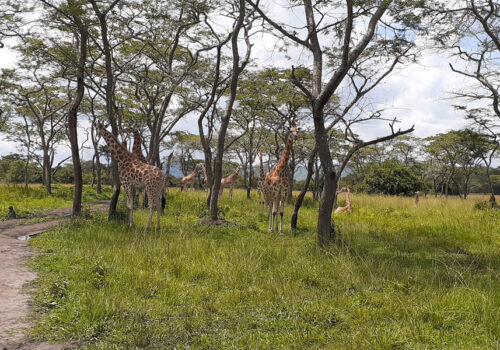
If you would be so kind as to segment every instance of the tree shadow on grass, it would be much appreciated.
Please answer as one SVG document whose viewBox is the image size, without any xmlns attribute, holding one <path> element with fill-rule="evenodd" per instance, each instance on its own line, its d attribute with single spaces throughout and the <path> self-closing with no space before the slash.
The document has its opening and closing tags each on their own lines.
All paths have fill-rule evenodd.
<svg viewBox="0 0 500 350">
<path fill-rule="evenodd" d="M 402 232 L 388 232 L 382 229 L 371 227 L 364 230 L 343 228 L 343 243 L 338 251 L 351 255 L 374 274 L 384 278 L 405 279 L 412 273 L 427 277 L 424 283 L 446 286 L 468 285 L 476 279 L 489 274 L 493 271 L 497 271 L 500 267 L 500 253 L 486 247 L 476 246 L 470 243 L 451 237 Z"/>
</svg>

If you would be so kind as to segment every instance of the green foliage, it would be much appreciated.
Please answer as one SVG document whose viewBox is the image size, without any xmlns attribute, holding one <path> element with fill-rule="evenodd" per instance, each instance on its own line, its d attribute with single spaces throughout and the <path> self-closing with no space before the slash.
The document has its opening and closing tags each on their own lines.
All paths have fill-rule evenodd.
<svg viewBox="0 0 500 350">
<path fill-rule="evenodd" d="M 299 218 L 300 229 L 293 234 L 287 229 L 284 237 L 267 233 L 267 215 L 254 198 L 248 202 L 243 191 L 236 191 L 232 203 L 225 197 L 220 205 L 231 207 L 225 218 L 238 226 L 198 226 L 198 210 L 206 200 L 204 192 L 180 192 L 172 190 L 168 196 L 168 207 L 159 233 L 142 229 L 147 219 L 147 211 L 137 211 L 137 229 L 128 229 L 125 224 L 108 223 L 104 214 L 85 220 L 75 220 L 30 241 L 41 254 L 30 263 L 40 276 L 36 283 L 36 323 L 32 337 L 62 342 L 78 340 L 81 349 L 166 349 L 170 348 L 319 349 L 493 349 L 498 347 L 500 295 L 498 247 L 500 242 L 497 232 L 500 217 L 487 211 L 473 211 L 471 202 L 453 198 L 445 199 L 422 198 L 417 208 L 410 198 L 353 194 L 353 210 L 347 215 L 335 215 L 336 224 L 342 228 L 345 248 L 320 249 L 314 246 L 317 205 L 309 199 Z M 284 222 L 289 222 L 291 210 L 287 207 Z"/>
<path fill-rule="evenodd" d="M 358 189 L 371 193 L 376 193 L 392 195 L 403 195 L 410 196 L 423 188 L 423 184 L 413 168 L 405 165 L 398 164 L 392 161 L 387 161 L 379 165 L 373 164 L 369 166 L 362 183 L 360 184 Z"/>
<path fill-rule="evenodd" d="M 37 185 L 30 185 L 27 189 L 23 186 L 0 185 L 0 220 L 6 219 L 9 206 L 13 206 L 18 216 L 23 217 L 29 217 L 37 215 L 49 209 L 53 209 L 71 206 L 73 198 L 73 187 L 61 185 L 53 185 L 53 196 L 46 196 L 45 187 Z M 82 202 L 88 202 L 109 199 L 111 195 L 112 191 L 110 187 L 103 187 L 103 194 L 97 194 L 95 189 L 89 186 L 84 186 L 82 196 Z"/>
</svg>

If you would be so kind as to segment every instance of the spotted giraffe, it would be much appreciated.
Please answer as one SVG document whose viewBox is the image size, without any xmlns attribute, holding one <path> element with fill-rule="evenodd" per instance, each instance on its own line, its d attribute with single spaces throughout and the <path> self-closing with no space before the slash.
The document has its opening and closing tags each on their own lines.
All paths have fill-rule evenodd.
<svg viewBox="0 0 500 350">
<path fill-rule="evenodd" d="M 199 169 L 202 164 L 200 163 L 201 164 L 196 164 L 195 168 L 193 171 L 193 172 L 186 176 L 181 179 L 181 191 L 185 189 L 186 189 L 187 186 L 190 185 L 191 190 L 194 190 L 194 186 L 197 173 L 198 173 Z"/>
<path fill-rule="evenodd" d="M 263 187 L 265 180 L 266 175 L 265 175 L 262 157 L 262 153 L 260 150 L 259 155 L 260 167 L 260 171 L 258 185 L 259 205 L 265 205 L 265 201 L 262 199 L 263 191 Z"/>
<path fill-rule="evenodd" d="M 225 187 L 229 187 L 229 196 L 231 200 L 233 191 L 234 183 L 239 173 L 240 167 L 239 165 L 234 172 L 228 176 L 221 179 L 220 194 L 222 196 L 224 188 Z"/>
<path fill-rule="evenodd" d="M 297 130 L 295 125 L 291 127 L 291 135 L 289 135 L 284 151 L 279 161 L 275 167 L 265 178 L 263 188 L 264 198 L 269 210 L 269 231 L 272 232 L 275 226 L 278 231 L 278 223 L 276 215 L 279 211 L 280 217 L 280 235 L 283 235 L 283 222 L 284 208 L 287 198 L 289 182 L 288 177 L 288 162 L 293 144 L 297 136 Z"/>
<path fill-rule="evenodd" d="M 157 213 L 157 219 L 156 230 L 160 230 L 161 199 L 164 194 L 167 180 L 165 174 L 157 167 L 140 161 L 136 155 L 130 152 L 118 142 L 115 136 L 105 129 L 104 123 L 97 121 L 96 126 L 98 138 L 103 137 L 107 144 L 114 158 L 120 166 L 120 180 L 126 193 L 127 199 L 127 207 L 129 210 L 129 225 L 134 226 L 133 207 L 135 189 L 140 190 L 144 188 L 149 199 L 150 205 L 150 213 L 146 227 L 148 229 L 151 224 L 153 214 L 156 209 Z"/>
<path fill-rule="evenodd" d="M 128 133 L 132 132 L 134 137 L 134 142 L 132 148 L 132 153 L 137 156 L 140 161 L 144 163 L 148 163 L 142 152 L 142 139 L 141 135 L 136 127 L 136 123 L 127 128 L 122 131 Z M 142 208 L 145 208 L 147 205 L 147 199 L 144 188 L 142 191 L 136 191 L 139 193 L 135 193 L 135 199 L 136 203 L 139 203 L 139 197 L 141 194 L 143 199 Z M 162 208 L 164 200 L 162 197 Z"/>
</svg>

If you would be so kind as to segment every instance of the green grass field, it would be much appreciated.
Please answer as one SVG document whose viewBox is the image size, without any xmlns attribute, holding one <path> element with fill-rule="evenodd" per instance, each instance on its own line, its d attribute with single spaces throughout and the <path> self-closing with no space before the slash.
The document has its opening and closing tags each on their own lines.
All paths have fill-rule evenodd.
<svg viewBox="0 0 500 350">
<path fill-rule="evenodd" d="M 472 206 L 479 196 L 467 200 L 422 198 L 417 208 L 413 199 L 353 194 L 353 212 L 334 216 L 343 234 L 344 246 L 320 249 L 315 242 L 316 203 L 307 198 L 299 218 L 300 229 L 293 233 L 288 229 L 283 237 L 267 232 L 267 213 L 256 201 L 245 200 L 243 191 L 237 191 L 232 203 L 225 196 L 221 204 L 224 217 L 236 225 L 224 227 L 209 227 L 196 224 L 204 212 L 205 193 L 200 192 L 189 193 L 172 190 L 168 197 L 168 208 L 162 220 L 162 232 L 144 231 L 147 211 L 138 211 L 136 217 L 137 229 L 130 229 L 124 224 L 108 223 L 104 214 L 67 223 L 30 241 L 40 254 L 29 263 L 40 274 L 35 286 L 35 324 L 31 337 L 58 342 L 77 341 L 83 349 L 453 349 L 500 349 L 500 211 L 475 211 Z M 285 213 L 287 228 L 292 209 L 288 206 Z"/>
<path fill-rule="evenodd" d="M 13 206 L 16 213 L 19 217 L 30 217 L 38 215 L 47 210 L 71 206 L 73 198 L 73 188 L 67 185 L 56 185 L 53 185 L 53 196 L 47 196 L 44 187 L 40 185 L 30 185 L 27 189 L 22 185 L 0 185 L 0 220 L 6 219 L 9 206 Z M 111 191 L 111 187 L 103 187 L 103 194 L 97 194 L 95 190 L 89 186 L 84 186 L 82 197 L 82 202 L 90 202 L 96 200 L 110 199 Z"/>
</svg>

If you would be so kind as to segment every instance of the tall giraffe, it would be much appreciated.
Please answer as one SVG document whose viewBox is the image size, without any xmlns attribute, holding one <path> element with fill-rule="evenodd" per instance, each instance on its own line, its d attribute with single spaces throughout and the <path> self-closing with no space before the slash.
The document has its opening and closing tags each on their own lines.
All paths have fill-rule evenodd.
<svg viewBox="0 0 500 350">
<path fill-rule="evenodd" d="M 260 151 L 259 151 L 260 171 L 258 185 L 259 205 L 265 205 L 265 201 L 262 198 L 263 191 L 263 187 L 265 180 L 266 175 L 265 175 L 262 157 L 263 153 Z"/>
<path fill-rule="evenodd" d="M 340 213 L 351 210 L 351 205 L 350 190 L 348 187 L 344 187 L 341 189 L 337 190 L 337 194 L 345 192 L 347 193 L 346 196 L 346 206 L 342 207 L 338 207 L 335 211 L 335 213 Z"/>
<path fill-rule="evenodd" d="M 195 179 L 201 165 L 201 162 L 200 164 L 196 164 L 195 169 L 190 174 L 186 176 L 181 179 L 181 191 L 185 189 L 188 185 L 191 185 L 191 189 L 194 190 Z"/>
<path fill-rule="evenodd" d="M 239 173 L 240 167 L 239 165 L 234 172 L 228 176 L 221 179 L 220 194 L 222 196 L 224 188 L 226 186 L 230 188 L 229 196 L 231 200 L 233 191 L 234 183 Z"/>
<path fill-rule="evenodd" d="M 276 215 L 279 211 L 280 217 L 280 235 L 283 235 L 283 223 L 284 207 L 286 203 L 289 183 L 288 176 L 288 162 L 293 144 L 297 137 L 297 129 L 294 124 L 291 128 L 291 135 L 289 135 L 284 151 L 280 159 L 274 169 L 266 176 L 263 187 L 264 198 L 269 210 L 269 231 L 272 232 L 275 226 L 278 231 L 278 223 Z"/>
<path fill-rule="evenodd" d="M 96 125 L 98 138 L 103 137 L 107 144 L 114 158 L 120 166 L 120 180 L 125 190 L 127 198 L 127 207 L 129 210 L 129 225 L 134 226 L 133 210 L 134 194 L 135 190 L 144 188 L 149 199 L 150 203 L 150 213 L 146 227 L 147 229 L 150 227 L 153 214 L 156 209 L 157 213 L 157 220 L 156 229 L 160 230 L 161 199 L 165 190 L 167 180 L 164 173 L 157 167 L 152 165 L 141 162 L 138 158 L 119 143 L 115 136 L 105 129 L 104 123 L 98 121 Z"/>
</svg>

